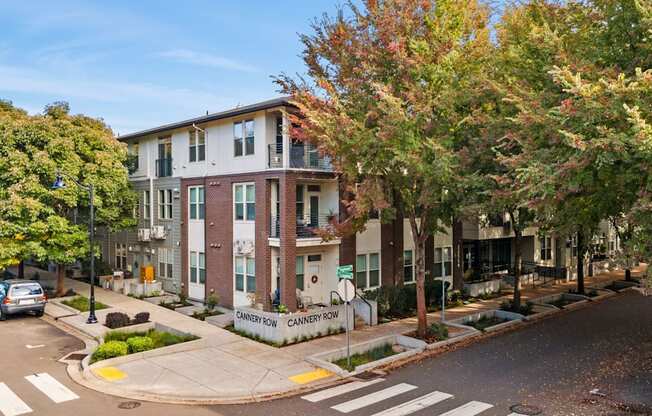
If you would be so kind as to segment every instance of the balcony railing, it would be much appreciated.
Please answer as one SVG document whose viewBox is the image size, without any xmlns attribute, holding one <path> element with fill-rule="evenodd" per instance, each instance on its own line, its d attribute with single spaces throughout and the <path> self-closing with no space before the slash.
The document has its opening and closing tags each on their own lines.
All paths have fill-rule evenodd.
<svg viewBox="0 0 652 416">
<path fill-rule="evenodd" d="M 315 238 L 320 237 L 320 232 L 326 232 L 332 230 L 337 219 L 337 216 L 329 213 L 327 214 L 297 216 L 296 225 L 296 238 Z M 280 238 L 280 216 L 272 216 L 271 218 L 270 237 L 273 238 Z"/>
<path fill-rule="evenodd" d="M 156 162 L 156 176 L 159 177 L 165 177 L 172 176 L 172 158 L 165 158 L 161 159 L 157 159 Z"/>
<path fill-rule="evenodd" d="M 297 169 L 332 170 L 332 166 L 329 158 L 324 156 L 319 155 L 317 148 L 313 144 L 306 143 L 304 144 L 291 144 L 289 150 L 289 167 Z M 268 168 L 283 168 L 283 145 L 271 144 L 268 147 Z"/>
</svg>

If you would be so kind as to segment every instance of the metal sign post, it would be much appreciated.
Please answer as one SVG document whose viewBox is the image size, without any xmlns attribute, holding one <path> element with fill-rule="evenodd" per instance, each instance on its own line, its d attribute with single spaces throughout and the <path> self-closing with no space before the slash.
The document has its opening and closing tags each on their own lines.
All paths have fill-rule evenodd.
<svg viewBox="0 0 652 416">
<path fill-rule="evenodd" d="M 351 363 L 350 360 L 350 332 L 349 309 L 349 303 L 355 296 L 355 289 L 352 283 L 353 275 L 353 265 L 348 265 L 346 266 L 341 266 L 337 268 L 337 276 L 340 280 L 338 284 L 338 292 L 344 301 L 345 302 L 346 326 L 346 338 L 347 360 L 347 368 L 350 368 Z"/>
<path fill-rule="evenodd" d="M 442 325 L 445 321 L 445 301 L 446 303 L 445 294 L 445 282 L 443 277 L 441 278 L 442 288 L 442 302 L 441 319 Z"/>
</svg>

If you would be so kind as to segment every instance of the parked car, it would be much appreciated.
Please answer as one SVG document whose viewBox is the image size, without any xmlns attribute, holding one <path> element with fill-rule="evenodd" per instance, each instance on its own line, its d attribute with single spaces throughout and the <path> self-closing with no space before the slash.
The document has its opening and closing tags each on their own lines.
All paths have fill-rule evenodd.
<svg viewBox="0 0 652 416">
<path fill-rule="evenodd" d="M 32 312 L 37 316 L 42 316 L 47 302 L 47 297 L 42 287 L 38 282 L 26 280 L 6 280 L 0 282 L 0 321 L 6 319 L 7 315 L 11 315 L 21 313 Z"/>
</svg>

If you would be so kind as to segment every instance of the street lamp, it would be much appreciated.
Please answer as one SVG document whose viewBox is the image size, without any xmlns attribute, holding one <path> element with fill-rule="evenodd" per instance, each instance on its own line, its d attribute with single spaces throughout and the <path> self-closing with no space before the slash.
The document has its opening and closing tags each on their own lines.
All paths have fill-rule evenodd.
<svg viewBox="0 0 652 416">
<path fill-rule="evenodd" d="M 98 322 L 95 312 L 95 296 L 94 292 L 95 276 L 94 245 L 94 189 L 92 184 L 84 185 L 79 182 L 70 176 L 57 172 L 56 178 L 51 188 L 56 190 L 65 188 L 64 176 L 68 178 L 80 188 L 88 192 L 90 203 L 89 235 L 90 253 L 90 284 L 89 315 L 87 320 L 87 324 L 94 324 Z"/>
</svg>

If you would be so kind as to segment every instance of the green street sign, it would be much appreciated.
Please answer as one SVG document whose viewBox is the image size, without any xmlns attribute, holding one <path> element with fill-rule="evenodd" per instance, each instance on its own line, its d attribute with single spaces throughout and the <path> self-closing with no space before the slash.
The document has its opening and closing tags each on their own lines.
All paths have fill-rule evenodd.
<svg viewBox="0 0 652 416">
<path fill-rule="evenodd" d="M 353 278 L 353 266 L 351 265 L 347 265 L 343 266 L 339 266 L 337 269 L 337 277 L 341 279 L 345 279 L 352 280 Z"/>
</svg>

